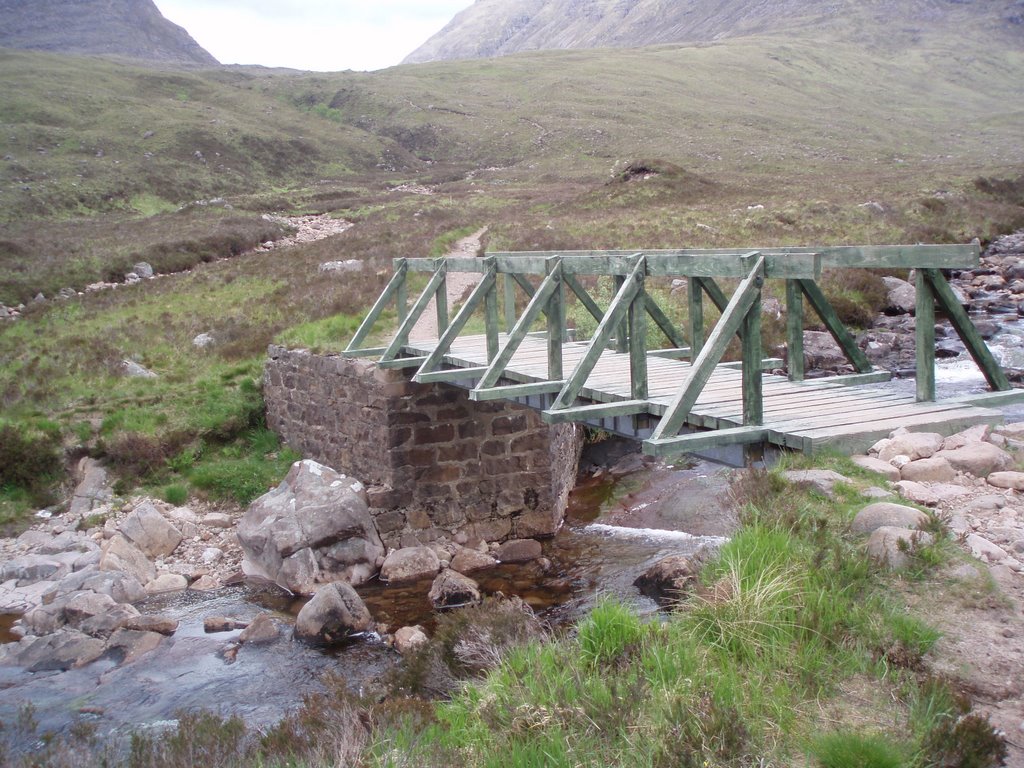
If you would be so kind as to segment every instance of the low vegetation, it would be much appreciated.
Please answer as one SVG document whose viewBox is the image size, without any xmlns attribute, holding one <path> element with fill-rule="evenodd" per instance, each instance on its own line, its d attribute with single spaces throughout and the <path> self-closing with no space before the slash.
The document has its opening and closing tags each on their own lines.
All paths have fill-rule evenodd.
<svg viewBox="0 0 1024 768">
<path fill-rule="evenodd" d="M 842 459 L 830 463 L 856 479 L 830 500 L 788 485 L 778 472 L 751 474 L 734 488 L 742 506 L 742 529 L 704 566 L 698 586 L 668 614 L 641 617 L 626 604 L 607 598 L 568 631 L 546 632 L 512 603 L 501 601 L 443 615 L 430 645 L 405 660 L 380 689 L 358 698 L 340 680 L 326 680 L 325 689 L 267 733 L 250 732 L 240 720 L 203 713 L 182 713 L 176 728 L 162 736 L 133 737 L 130 753 L 113 764 L 166 768 L 202 761 L 217 765 L 502 766 L 814 766 L 818 768 L 975 766 L 996 767 L 1006 745 L 985 719 L 971 713 L 955 682 L 929 673 L 929 654 L 939 634 L 923 620 L 906 612 L 899 595 L 906 590 L 923 596 L 949 556 L 948 543 L 917 554 L 916 567 L 903 579 L 871 566 L 848 524 L 864 500 L 857 489 L 870 480 Z M 31 764 L 56 766 L 67 742 L 57 741 Z"/>
</svg>

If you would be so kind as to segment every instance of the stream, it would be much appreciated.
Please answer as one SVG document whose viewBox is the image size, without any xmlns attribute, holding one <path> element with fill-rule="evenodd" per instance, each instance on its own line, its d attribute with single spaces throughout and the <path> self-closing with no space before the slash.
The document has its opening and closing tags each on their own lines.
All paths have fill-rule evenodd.
<svg viewBox="0 0 1024 768">
<path fill-rule="evenodd" d="M 241 585 L 212 593 L 184 592 L 149 598 L 139 609 L 178 619 L 178 631 L 148 654 L 121 666 L 103 659 L 76 670 L 30 673 L 16 667 L 0 667 L 0 722 L 12 724 L 30 701 L 38 735 L 11 740 L 15 752 L 32 751 L 39 734 L 64 732 L 80 719 L 92 723 L 99 738 L 124 739 L 134 731 L 172 727 L 178 710 L 208 709 L 224 716 L 237 714 L 254 727 L 269 726 L 300 705 L 304 696 L 322 689 L 322 677 L 329 672 L 343 677 L 356 694 L 395 665 L 400 656 L 374 634 L 328 651 L 292 641 L 287 630 L 271 645 L 242 645 L 235 658 L 224 650 L 232 647 L 240 631 L 206 634 L 202 622 L 207 615 L 249 619 L 270 610 L 281 624 L 292 624 L 303 602 L 282 592 Z M 628 601 L 642 614 L 659 610 L 654 601 L 640 595 L 632 582 L 652 564 L 668 554 L 693 552 L 728 533 L 730 516 L 722 504 L 726 468 L 705 462 L 651 464 L 627 453 L 611 471 L 599 469 L 584 474 L 572 496 L 565 526 L 544 544 L 544 555 L 552 564 L 545 570 L 541 562 L 502 566 L 472 574 L 486 594 L 520 595 L 547 622 L 555 627 L 574 621 L 606 593 Z M 371 583 L 358 589 L 378 624 L 394 629 L 413 623 L 432 629 L 435 618 L 426 597 L 432 579 L 395 586 Z M 0 640 L 14 639 L 9 632 L 12 617 L 1 617 Z"/>
</svg>

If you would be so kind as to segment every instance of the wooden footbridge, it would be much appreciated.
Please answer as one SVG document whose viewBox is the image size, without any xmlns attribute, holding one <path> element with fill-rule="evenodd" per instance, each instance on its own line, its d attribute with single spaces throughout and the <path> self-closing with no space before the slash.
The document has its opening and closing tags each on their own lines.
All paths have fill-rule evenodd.
<svg viewBox="0 0 1024 768">
<path fill-rule="evenodd" d="M 1013 390 L 940 270 L 978 265 L 978 246 L 920 245 L 916 246 L 567 252 L 561 253 L 488 253 L 483 258 L 395 259 L 395 274 L 347 347 L 346 356 L 377 357 L 381 367 L 414 368 L 417 382 L 447 382 L 468 388 L 470 400 L 514 400 L 540 410 L 548 423 L 581 422 L 642 440 L 645 453 L 656 455 L 703 451 L 720 446 L 766 443 L 810 452 L 828 445 L 843 450 L 861 450 L 900 426 L 950 433 L 977 423 L 1002 421 L 1000 412 L 984 407 L 1024 398 L 1024 390 Z M 916 398 L 869 386 L 888 379 L 890 373 L 874 369 L 817 284 L 823 269 L 914 269 L 916 277 Z M 935 402 L 935 308 L 945 313 L 994 391 Z M 858 373 L 805 381 L 803 343 L 805 302 L 815 312 Z M 783 361 L 765 359 L 762 350 L 762 294 L 766 280 L 785 280 L 788 375 L 766 373 Z M 677 325 L 655 299 L 654 284 L 660 279 L 685 278 L 686 308 L 670 308 L 683 321 Z M 452 316 L 445 281 L 453 272 L 477 273 L 479 281 Z M 588 340 L 576 340 L 566 324 L 567 302 L 572 296 L 597 326 Z M 363 348 L 372 328 L 393 304 L 399 327 L 387 347 Z M 415 323 L 432 304 L 437 308 L 437 339 L 410 340 Z M 409 307 L 409 285 L 419 272 L 426 285 Z M 732 338 L 739 338 L 740 361 L 722 362 Z M 721 313 L 714 325 L 705 329 L 705 298 Z M 612 298 L 605 308 L 595 298 L 610 279 Z M 668 347 L 650 349 L 655 332 L 667 339 Z M 739 281 L 729 297 L 717 281 Z M 543 330 L 531 330 L 543 315 Z"/>
</svg>

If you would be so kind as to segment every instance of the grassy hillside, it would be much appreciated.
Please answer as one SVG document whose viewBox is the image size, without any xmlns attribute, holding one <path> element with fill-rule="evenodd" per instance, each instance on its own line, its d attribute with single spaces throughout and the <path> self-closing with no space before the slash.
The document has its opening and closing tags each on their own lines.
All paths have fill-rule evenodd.
<svg viewBox="0 0 1024 768">
<path fill-rule="evenodd" d="M 152 282 L 30 308 L 25 319 L 0 326 L 0 405 L 4 422 L 72 449 L 119 455 L 144 442 L 152 462 L 124 468 L 131 481 L 176 482 L 203 450 L 238 439 L 251 425 L 262 351 L 274 337 L 338 346 L 384 282 L 393 257 L 434 255 L 453 232 L 488 225 L 490 247 L 520 249 L 706 246 L 983 240 L 1024 224 L 1024 146 L 1020 126 L 1024 55 L 1012 50 L 966 49 L 956 40 L 885 54 L 856 45 L 746 38 L 705 46 L 533 54 L 496 60 L 400 67 L 376 73 L 309 74 L 251 68 L 183 73 L 141 69 L 98 60 L 0 50 L 0 302 L 9 304 L 120 274 L 136 260 L 147 259 L 161 271 L 197 269 Z M 356 225 L 342 236 L 285 251 L 238 255 L 282 231 L 260 217 L 266 211 L 331 213 Z M 368 263 L 361 279 L 335 283 L 316 274 L 320 261 L 354 258 Z M 128 380 L 116 375 L 120 359 L 133 358 L 160 374 L 159 380 Z M 212 350 L 196 351 L 190 339 L 207 330 L 221 340 Z M 218 205 L 187 204 L 222 196 Z"/>
</svg>

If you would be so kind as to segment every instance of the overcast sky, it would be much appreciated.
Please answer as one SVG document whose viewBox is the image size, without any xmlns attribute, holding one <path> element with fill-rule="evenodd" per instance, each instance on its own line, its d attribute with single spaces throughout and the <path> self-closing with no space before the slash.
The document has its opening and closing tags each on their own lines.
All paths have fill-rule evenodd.
<svg viewBox="0 0 1024 768">
<path fill-rule="evenodd" d="M 395 65 L 445 25 L 456 13 L 472 4 L 472 0 L 154 0 L 167 19 L 185 28 L 198 43 L 224 64 L 257 64 L 318 71 L 373 70 Z"/>
</svg>

